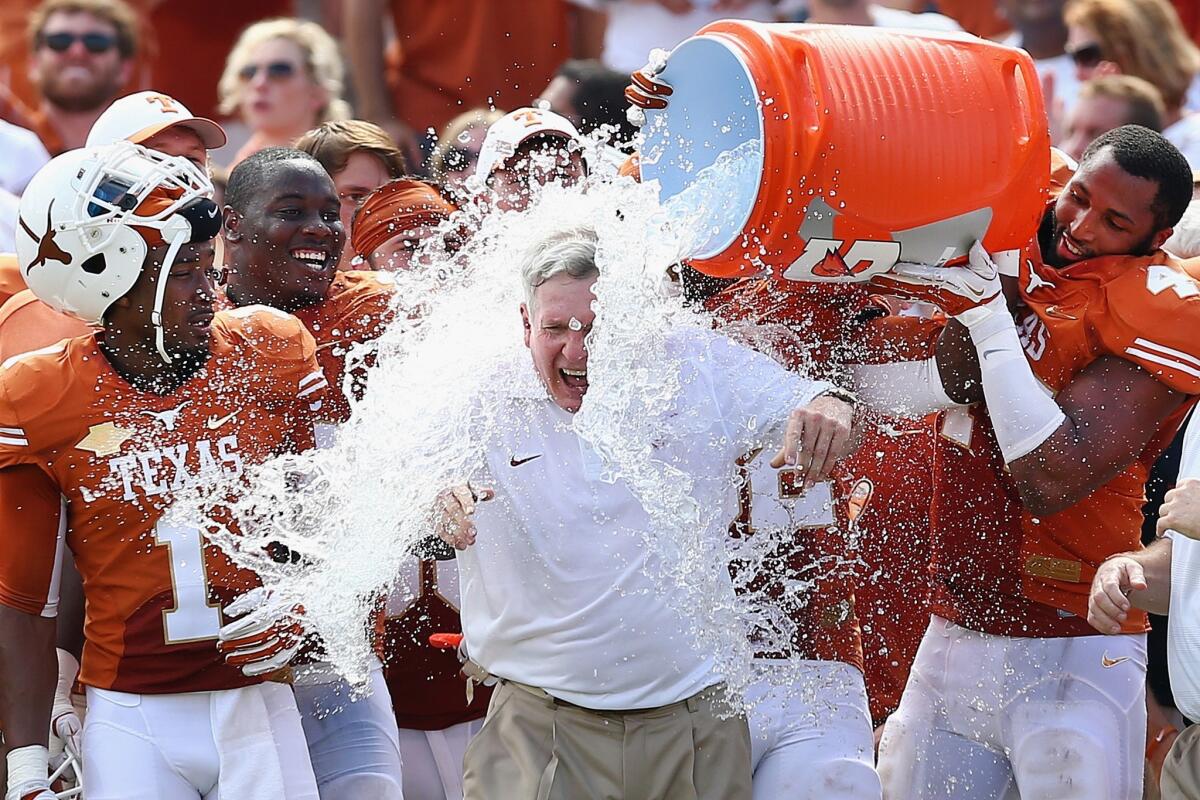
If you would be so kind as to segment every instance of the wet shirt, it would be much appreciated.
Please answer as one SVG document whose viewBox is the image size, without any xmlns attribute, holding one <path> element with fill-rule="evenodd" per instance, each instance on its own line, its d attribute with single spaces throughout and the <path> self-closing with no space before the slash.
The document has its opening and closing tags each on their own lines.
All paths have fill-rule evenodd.
<svg viewBox="0 0 1200 800">
<path fill-rule="evenodd" d="M 484 397 L 497 423 L 483 434 L 485 462 L 471 484 L 494 487 L 496 498 L 477 506 L 477 543 L 459 554 L 463 597 L 462 616 L 467 648 L 472 657 L 495 675 L 539 687 L 562 700 L 595 710 L 623 710 L 656 707 L 680 701 L 720 681 L 713 658 L 696 647 L 688 633 L 693 621 L 682 607 L 689 601 L 671 581 L 657 582 L 664 566 L 651 556 L 645 538 L 653 523 L 626 480 L 608 475 L 599 454 L 571 428 L 572 416 L 533 387 L 527 395 Z M 689 477 L 692 497 L 702 509 L 714 511 L 712 529 L 696 533 L 708 546 L 725 541 L 736 506 L 735 461 L 740 455 L 767 444 L 777 446 L 789 413 L 831 387 L 788 371 L 772 360 L 711 332 L 685 331 L 669 343 L 672 362 L 679 365 L 680 391 L 667 414 L 677 418 L 679 437 L 649 443 L 657 459 Z M 713 591 L 733 591 L 730 583 Z"/>
</svg>

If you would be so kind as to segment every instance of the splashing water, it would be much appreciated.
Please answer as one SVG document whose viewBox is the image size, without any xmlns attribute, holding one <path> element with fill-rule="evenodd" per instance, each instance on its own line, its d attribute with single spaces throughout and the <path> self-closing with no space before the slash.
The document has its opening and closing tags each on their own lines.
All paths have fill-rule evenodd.
<svg viewBox="0 0 1200 800">
<path fill-rule="evenodd" d="M 529 244 L 563 228 L 589 226 L 597 232 L 596 321 L 588 340 L 589 393 L 570 425 L 605 460 L 605 480 L 624 480 L 649 514 L 652 526 L 643 533 L 652 577 L 672 593 L 700 649 L 714 657 L 719 671 L 738 697 L 757 676 L 751 666 L 755 649 L 787 651 L 789 630 L 778 602 L 748 589 L 735 593 L 729 567 L 734 558 L 755 568 L 771 546 L 767 536 L 733 542 L 725 533 L 738 510 L 731 504 L 698 504 L 693 479 L 660 455 L 673 447 L 720 452 L 722 443 L 697 438 L 701 423 L 686 412 L 668 414 L 680 392 L 680 364 L 668 342 L 683 329 L 710 330 L 712 320 L 689 309 L 663 288 L 666 269 L 695 247 L 688 225 L 718 216 L 721 196 L 715 187 L 742 174 L 736 153 L 709 168 L 695 195 L 666 210 L 657 203 L 657 187 L 616 177 L 612 159 L 596 161 L 585 191 L 548 185 L 527 213 L 488 215 L 469 202 L 454 222 L 476 232 L 455 258 L 427 254 L 427 268 L 396 274 L 399 318 L 371 348 L 357 348 L 354 357 L 375 359 L 367 390 L 329 448 L 277 459 L 248 471 L 237 486 L 210 482 L 181 495 L 168 515 L 175 523 L 206 516 L 213 540 L 239 564 L 255 570 L 280 602 L 304 604 L 306 625 L 323 639 L 330 662 L 354 685 L 365 686 L 372 654 L 368 620 L 380 597 L 394 589 L 412 548 L 432 533 L 432 513 L 439 491 L 464 482 L 478 463 L 483 438 L 501 422 L 479 398 L 542 390 L 523 342 L 519 305 L 523 299 L 517 265 Z M 772 683 L 801 683 L 799 670 L 782 661 Z M 301 557 L 281 563 L 266 555 L 269 543 L 284 546 Z M 207 512 L 219 500 L 240 524 L 236 534 L 225 523 L 226 515 Z M 798 579 L 788 582 L 793 603 L 813 582 Z M 747 634 L 753 629 L 761 633 L 753 646 Z"/>
</svg>

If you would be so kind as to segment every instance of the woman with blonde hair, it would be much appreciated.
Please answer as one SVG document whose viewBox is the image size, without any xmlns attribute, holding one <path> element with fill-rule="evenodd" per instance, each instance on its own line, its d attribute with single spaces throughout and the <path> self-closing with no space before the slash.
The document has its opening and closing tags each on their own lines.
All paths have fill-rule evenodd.
<svg viewBox="0 0 1200 800">
<path fill-rule="evenodd" d="M 344 67 L 336 42 L 319 24 L 303 20 L 283 18 L 259 22 L 245 29 L 231 51 L 218 86 L 219 108 L 223 114 L 237 113 L 250 130 L 250 138 L 234 158 L 232 166 L 254 152 L 272 145 L 290 145 L 307 131 L 326 121 L 350 117 L 350 108 L 342 96 L 344 89 Z"/>
<path fill-rule="evenodd" d="M 451 191 L 460 191 L 466 179 L 473 174 L 487 130 L 492 124 L 503 117 L 505 112 L 495 109 L 478 108 L 463 112 L 450 121 L 442 131 L 429 159 L 429 172 L 436 179 L 443 182 Z"/>
<path fill-rule="evenodd" d="M 1193 168 L 1200 167 L 1200 116 L 1187 108 L 1187 98 L 1200 70 L 1200 51 L 1188 37 L 1176 11 L 1167 0 L 1070 0 L 1063 11 L 1068 27 L 1067 53 L 1074 59 L 1080 80 L 1112 74 L 1132 75 L 1146 80 L 1161 92 L 1165 108 L 1163 135 L 1184 153 Z"/>
</svg>

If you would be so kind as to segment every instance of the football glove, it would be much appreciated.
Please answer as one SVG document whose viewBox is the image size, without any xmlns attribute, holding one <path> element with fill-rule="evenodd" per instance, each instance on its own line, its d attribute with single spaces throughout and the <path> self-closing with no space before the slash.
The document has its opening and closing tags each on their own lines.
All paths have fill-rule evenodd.
<svg viewBox="0 0 1200 800">
<path fill-rule="evenodd" d="M 266 588 L 257 587 L 237 598 L 224 609 L 225 616 L 240 616 L 240 618 L 223 626 L 218 633 L 218 648 L 228 664 L 240 668 L 245 675 L 253 677 L 277 671 L 287 665 L 304 644 L 304 630 L 300 621 L 304 613 L 303 607 L 297 604 L 290 605 L 276 600 Z"/>
<path fill-rule="evenodd" d="M 979 241 L 971 247 L 967 262 L 959 266 L 939 266 L 901 262 L 896 264 L 891 271 L 873 278 L 870 284 L 882 292 L 931 303 L 969 327 L 991 313 L 988 303 L 1002 294 L 999 270 Z"/>
</svg>

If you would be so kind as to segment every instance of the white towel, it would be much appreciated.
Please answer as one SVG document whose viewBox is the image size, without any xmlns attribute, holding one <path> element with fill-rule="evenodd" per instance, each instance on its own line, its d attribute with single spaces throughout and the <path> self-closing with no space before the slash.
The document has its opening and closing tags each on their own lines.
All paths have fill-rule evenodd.
<svg viewBox="0 0 1200 800">
<path fill-rule="evenodd" d="M 286 797 L 283 769 L 271 724 L 272 710 L 269 706 L 269 693 L 261 685 L 210 693 L 210 705 L 213 734 L 219 757 L 219 793 L 222 798 L 237 798 L 241 800 L 279 800 Z"/>
</svg>

